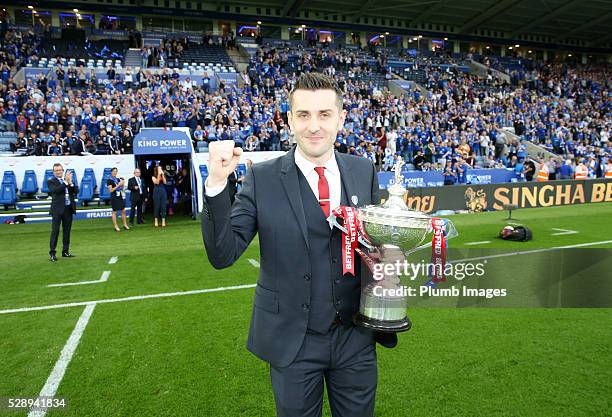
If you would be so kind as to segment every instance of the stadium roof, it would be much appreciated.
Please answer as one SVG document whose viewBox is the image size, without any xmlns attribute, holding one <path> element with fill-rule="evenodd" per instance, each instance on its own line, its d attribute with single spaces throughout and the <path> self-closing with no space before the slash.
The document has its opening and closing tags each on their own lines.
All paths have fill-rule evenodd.
<svg viewBox="0 0 612 417">
<path fill-rule="evenodd" d="M 581 39 L 591 46 L 606 45 L 612 38 L 612 0 L 424 0 L 393 0 L 389 1 L 377 0 L 287 0 L 231 0 L 222 2 L 234 5 L 281 8 L 283 16 L 296 17 L 299 11 L 305 9 L 332 15 L 347 16 L 347 21 L 357 22 L 358 17 L 375 17 L 408 20 L 411 28 L 420 23 L 429 23 L 455 26 L 456 33 L 469 35 L 476 29 L 486 29 L 504 32 L 507 39 L 516 39 L 522 34 L 540 35 L 552 38 L 553 44 L 569 38 Z"/>
</svg>

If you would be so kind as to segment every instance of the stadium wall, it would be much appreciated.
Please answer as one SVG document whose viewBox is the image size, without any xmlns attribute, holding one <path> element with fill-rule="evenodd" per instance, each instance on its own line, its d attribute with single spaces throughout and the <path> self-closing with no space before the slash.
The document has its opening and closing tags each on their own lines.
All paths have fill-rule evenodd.
<svg viewBox="0 0 612 417">
<path fill-rule="evenodd" d="M 102 155 L 72 156 L 36 156 L 0 157 L 0 178 L 4 177 L 4 171 L 13 171 L 16 176 L 17 184 L 18 188 L 21 188 L 24 176 L 25 170 L 34 170 L 37 178 L 39 188 L 41 187 L 46 169 L 52 169 L 53 163 L 61 163 L 65 169 L 74 169 L 79 183 L 86 168 L 93 168 L 97 180 L 100 181 L 103 174 L 104 168 L 117 167 L 120 175 L 127 178 L 132 176 L 135 165 L 135 157 L 131 154 L 124 154 L 122 155 Z M 255 163 L 277 157 L 285 153 L 283 152 L 244 152 L 241 159 L 241 163 L 245 163 L 247 159 L 251 159 Z M 199 165 L 207 164 L 208 160 L 208 153 L 195 153 L 194 164 Z"/>
</svg>

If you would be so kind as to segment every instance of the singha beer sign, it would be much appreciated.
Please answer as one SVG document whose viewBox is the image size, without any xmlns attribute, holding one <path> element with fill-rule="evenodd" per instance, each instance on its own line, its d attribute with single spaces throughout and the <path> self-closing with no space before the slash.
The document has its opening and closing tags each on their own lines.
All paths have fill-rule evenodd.
<svg viewBox="0 0 612 417">
<path fill-rule="evenodd" d="M 471 212 L 478 212 L 488 210 L 503 210 L 504 205 L 512 204 L 520 208 L 530 208 L 604 202 L 612 202 L 612 180 L 606 179 L 595 179 L 578 181 L 551 181 L 545 182 L 493 184 L 413 188 L 409 197 L 405 197 L 406 205 L 411 209 L 428 213 L 440 210 L 467 210 Z M 387 195 L 386 190 L 380 190 L 384 200 Z"/>
</svg>

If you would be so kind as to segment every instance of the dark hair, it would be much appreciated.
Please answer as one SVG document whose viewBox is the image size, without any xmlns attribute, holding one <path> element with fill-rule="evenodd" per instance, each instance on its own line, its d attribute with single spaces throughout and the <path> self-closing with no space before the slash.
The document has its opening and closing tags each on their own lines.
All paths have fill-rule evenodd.
<svg viewBox="0 0 612 417">
<path fill-rule="evenodd" d="M 303 73 L 298 79 L 289 95 L 289 102 L 292 108 L 292 101 L 295 91 L 300 90 L 316 91 L 317 90 L 332 90 L 336 93 L 337 99 L 337 105 L 341 110 L 343 106 L 343 93 L 334 79 L 326 75 L 319 73 L 313 72 L 311 73 Z"/>
<path fill-rule="evenodd" d="M 114 171 L 118 170 L 118 168 L 117 167 L 113 167 L 112 169 L 111 167 L 111 172 Z"/>
<path fill-rule="evenodd" d="M 62 164 L 60 163 L 56 163 L 53 165 L 53 169 L 58 166 L 63 168 Z"/>
</svg>

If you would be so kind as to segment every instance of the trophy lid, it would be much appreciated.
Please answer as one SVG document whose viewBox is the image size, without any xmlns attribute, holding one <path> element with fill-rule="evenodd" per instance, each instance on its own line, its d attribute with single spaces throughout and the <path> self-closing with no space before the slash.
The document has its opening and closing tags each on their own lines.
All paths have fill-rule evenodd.
<svg viewBox="0 0 612 417">
<path fill-rule="evenodd" d="M 431 217 L 424 213 L 411 209 L 405 204 L 404 197 L 406 193 L 406 188 L 402 185 L 401 170 L 404 163 L 400 158 L 395 165 L 395 180 L 393 185 L 388 188 L 389 198 L 383 205 L 371 205 L 360 209 L 360 214 L 362 222 L 377 224 L 383 224 L 393 226 L 426 229 L 430 226 Z"/>
</svg>

